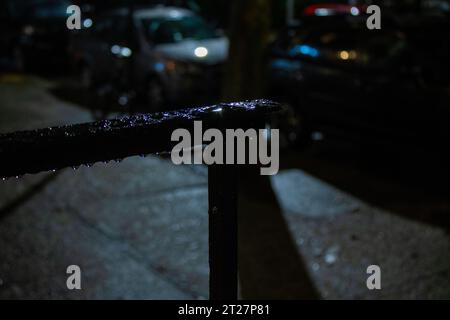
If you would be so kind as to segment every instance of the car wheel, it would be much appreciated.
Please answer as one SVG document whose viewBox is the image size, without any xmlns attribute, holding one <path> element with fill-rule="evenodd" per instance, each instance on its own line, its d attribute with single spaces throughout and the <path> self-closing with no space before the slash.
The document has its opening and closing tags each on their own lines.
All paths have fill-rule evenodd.
<svg viewBox="0 0 450 320">
<path fill-rule="evenodd" d="M 161 83 L 155 79 L 150 79 L 147 84 L 146 89 L 146 100 L 147 104 L 146 108 L 153 112 L 157 112 L 163 110 L 165 106 L 166 100 L 164 92 L 164 89 Z"/>
</svg>

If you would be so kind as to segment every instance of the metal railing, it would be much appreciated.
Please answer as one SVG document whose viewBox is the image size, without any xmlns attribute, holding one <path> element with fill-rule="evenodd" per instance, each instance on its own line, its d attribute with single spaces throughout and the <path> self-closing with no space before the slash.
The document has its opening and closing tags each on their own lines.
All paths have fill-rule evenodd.
<svg viewBox="0 0 450 320">
<path fill-rule="evenodd" d="M 278 104 L 267 100 L 256 100 L 247 102 L 231 103 L 167 112 L 130 116 L 112 120 L 106 120 L 90 123 L 18 132 L 0 135 L 0 179 L 48 171 L 121 159 L 132 156 L 170 152 L 176 143 L 171 141 L 172 132 L 176 129 L 182 128 L 192 131 L 194 121 L 202 121 L 203 129 L 214 128 L 222 130 L 236 128 L 263 128 L 267 117 L 281 108 Z M 235 165 L 209 165 L 208 170 L 209 234 L 210 296 L 210 300 L 237 300 L 237 169 Z"/>
</svg>

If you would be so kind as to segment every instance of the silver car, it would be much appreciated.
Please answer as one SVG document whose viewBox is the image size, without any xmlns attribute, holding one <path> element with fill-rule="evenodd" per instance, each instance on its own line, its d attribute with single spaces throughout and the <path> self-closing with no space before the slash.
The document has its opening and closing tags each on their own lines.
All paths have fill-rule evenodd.
<svg viewBox="0 0 450 320">
<path fill-rule="evenodd" d="M 114 87 L 114 91 L 132 92 L 146 100 L 146 111 L 157 111 L 171 107 L 177 107 L 190 101 L 204 102 L 217 96 L 220 85 L 222 66 L 228 55 L 229 41 L 224 35 L 207 24 L 202 18 L 191 11 L 182 8 L 161 6 L 131 10 L 127 8 L 118 9 L 83 23 L 84 27 L 73 39 L 70 48 L 73 63 L 78 71 L 81 83 L 86 87 L 98 88 L 106 83 Z"/>
</svg>

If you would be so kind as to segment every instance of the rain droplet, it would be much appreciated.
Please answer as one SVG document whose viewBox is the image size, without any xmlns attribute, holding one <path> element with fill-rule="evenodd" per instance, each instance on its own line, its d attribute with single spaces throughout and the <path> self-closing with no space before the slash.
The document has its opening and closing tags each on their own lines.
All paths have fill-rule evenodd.
<svg viewBox="0 0 450 320">
<path fill-rule="evenodd" d="M 329 253 L 331 254 L 326 254 L 324 259 L 327 264 L 334 264 L 336 262 L 337 258 L 335 254 Z"/>
<path fill-rule="evenodd" d="M 325 254 L 324 257 L 324 261 L 329 265 L 330 265 L 334 264 L 337 260 L 338 259 L 339 247 L 335 246 L 333 246 L 328 249 L 327 249 Z"/>
</svg>

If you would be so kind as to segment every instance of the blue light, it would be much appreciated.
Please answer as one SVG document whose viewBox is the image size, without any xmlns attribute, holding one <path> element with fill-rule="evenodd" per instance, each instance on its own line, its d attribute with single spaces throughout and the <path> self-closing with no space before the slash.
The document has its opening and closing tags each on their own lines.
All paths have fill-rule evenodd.
<svg viewBox="0 0 450 320">
<path fill-rule="evenodd" d="M 360 12 L 358 8 L 356 7 L 352 7 L 351 9 L 351 13 L 354 17 L 355 16 L 359 15 Z"/>
<path fill-rule="evenodd" d="M 292 55 L 296 55 L 300 54 L 308 56 L 314 57 L 314 58 L 319 56 L 319 51 L 315 48 L 312 47 L 308 45 L 296 45 L 290 50 L 290 54 Z"/>
<path fill-rule="evenodd" d="M 155 62 L 154 67 L 157 72 L 163 72 L 165 68 L 164 64 L 160 62 L 156 63 Z"/>
<path fill-rule="evenodd" d="M 276 59 L 272 61 L 271 66 L 272 68 L 283 71 L 296 70 L 300 69 L 301 65 L 302 64 L 298 61 L 293 61 L 286 59 Z"/>
<path fill-rule="evenodd" d="M 113 45 L 111 48 L 111 52 L 114 54 L 119 54 L 121 49 L 121 47 L 117 45 Z"/>
<path fill-rule="evenodd" d="M 86 19 L 83 21 L 83 26 L 86 28 L 90 28 L 93 24 L 93 23 L 92 19 L 88 19 L 90 18 Z"/>
</svg>

